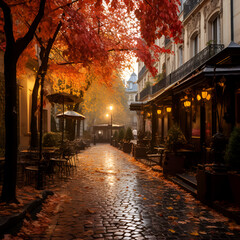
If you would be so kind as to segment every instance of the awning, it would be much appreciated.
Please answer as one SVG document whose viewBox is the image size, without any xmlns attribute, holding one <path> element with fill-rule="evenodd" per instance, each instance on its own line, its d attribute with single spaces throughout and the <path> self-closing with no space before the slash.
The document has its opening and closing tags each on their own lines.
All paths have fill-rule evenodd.
<svg viewBox="0 0 240 240">
<path fill-rule="evenodd" d="M 204 76 L 223 76 L 221 75 L 229 76 L 240 75 L 240 64 L 239 66 L 227 67 L 215 67 L 217 68 L 210 66 L 208 66 L 203 70 Z"/>
<path fill-rule="evenodd" d="M 130 105 L 130 111 L 139 111 L 143 110 L 143 107 L 148 104 L 149 101 L 145 101 L 143 102 L 132 102 Z"/>
</svg>

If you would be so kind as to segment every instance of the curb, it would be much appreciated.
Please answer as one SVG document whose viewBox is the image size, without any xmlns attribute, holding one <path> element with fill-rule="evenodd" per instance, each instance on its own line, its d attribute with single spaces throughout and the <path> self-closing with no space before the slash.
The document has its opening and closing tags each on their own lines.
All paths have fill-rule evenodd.
<svg viewBox="0 0 240 240">
<path fill-rule="evenodd" d="M 26 216 L 27 213 L 31 213 L 37 208 L 42 205 L 42 203 L 46 200 L 48 196 L 52 196 L 54 193 L 51 191 L 46 190 L 42 192 L 42 198 L 39 198 L 31 202 L 25 207 L 24 207 L 23 211 L 17 214 L 11 215 L 6 217 L 6 219 L 1 222 L 3 223 L 0 223 L 0 239 L 12 228 L 16 227 L 16 225 L 23 221 Z"/>
<path fill-rule="evenodd" d="M 223 207 L 219 204 L 217 204 L 213 202 L 201 201 L 202 200 L 198 199 L 197 194 L 194 193 L 187 188 L 176 182 L 172 179 L 166 175 L 163 176 L 168 180 L 171 181 L 176 184 L 183 189 L 192 195 L 195 199 L 199 200 L 202 204 L 204 204 L 218 212 L 222 214 L 226 217 L 227 217 L 232 220 L 233 220 L 238 224 L 240 224 L 240 216 L 236 214 L 235 213 L 230 211 Z"/>
</svg>

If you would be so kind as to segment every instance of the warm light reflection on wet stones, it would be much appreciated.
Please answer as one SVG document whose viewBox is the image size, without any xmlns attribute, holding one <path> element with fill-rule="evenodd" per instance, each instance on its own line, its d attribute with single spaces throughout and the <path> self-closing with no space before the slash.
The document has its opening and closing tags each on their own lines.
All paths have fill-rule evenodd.
<svg viewBox="0 0 240 240">
<path fill-rule="evenodd" d="M 68 184 L 66 190 L 72 199 L 69 203 L 65 203 L 62 207 L 62 211 L 56 216 L 54 231 L 48 234 L 48 238 L 51 234 L 51 240 L 68 239 L 151 239 L 240 239 L 240 235 L 238 231 L 229 229 L 229 220 L 198 202 L 187 193 L 162 178 L 156 179 L 147 172 L 136 165 L 132 163 L 130 156 L 108 145 L 101 144 L 88 149 L 79 155 L 79 161 L 76 175 Z M 71 222 L 71 227 L 67 228 L 68 222 Z M 74 213 L 77 213 L 74 218 Z"/>
</svg>

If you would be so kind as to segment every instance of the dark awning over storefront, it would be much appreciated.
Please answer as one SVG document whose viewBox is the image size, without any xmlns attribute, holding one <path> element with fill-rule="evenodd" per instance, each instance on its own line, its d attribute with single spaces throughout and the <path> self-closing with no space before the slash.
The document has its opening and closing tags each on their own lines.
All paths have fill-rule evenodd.
<svg viewBox="0 0 240 240">
<path fill-rule="evenodd" d="M 130 111 L 139 111 L 143 110 L 143 107 L 148 104 L 148 101 L 144 101 L 146 102 L 132 102 L 130 105 Z"/>
<path fill-rule="evenodd" d="M 207 67 L 203 70 L 204 76 L 220 76 L 224 75 L 229 76 L 236 75 L 240 75 L 240 64 L 239 66 L 229 67 L 215 67 L 217 68 L 210 66 Z"/>
</svg>

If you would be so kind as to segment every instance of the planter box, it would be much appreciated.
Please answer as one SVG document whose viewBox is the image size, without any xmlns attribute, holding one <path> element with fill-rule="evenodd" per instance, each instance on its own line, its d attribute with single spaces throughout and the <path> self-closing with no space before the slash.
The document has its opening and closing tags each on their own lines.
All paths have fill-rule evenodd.
<svg viewBox="0 0 240 240">
<path fill-rule="evenodd" d="M 147 153 L 145 152 L 147 152 L 147 148 L 143 146 L 134 145 L 133 148 L 133 154 L 134 158 L 138 159 L 145 158 L 147 157 Z"/>
<path fill-rule="evenodd" d="M 212 202 L 217 200 L 219 201 L 226 200 L 230 200 L 232 199 L 231 194 L 229 183 L 228 175 L 227 173 L 219 172 L 213 172 L 207 171 L 203 168 L 205 167 L 199 168 L 198 166 L 197 175 L 197 195 L 199 200 L 203 202 Z"/>
<path fill-rule="evenodd" d="M 127 153 L 131 153 L 132 152 L 132 148 L 133 144 L 131 143 L 123 143 L 123 152 Z"/>
<path fill-rule="evenodd" d="M 233 199 L 233 200 L 235 203 L 240 204 L 240 193 L 239 189 L 240 183 L 240 174 L 234 173 L 229 173 L 228 175 L 229 179 L 229 183 Z"/>
<path fill-rule="evenodd" d="M 184 171 L 184 164 L 185 156 L 180 153 L 176 153 L 166 152 L 164 154 L 163 169 L 163 173 L 165 174 L 176 175 L 174 174 L 180 173 Z"/>
</svg>

